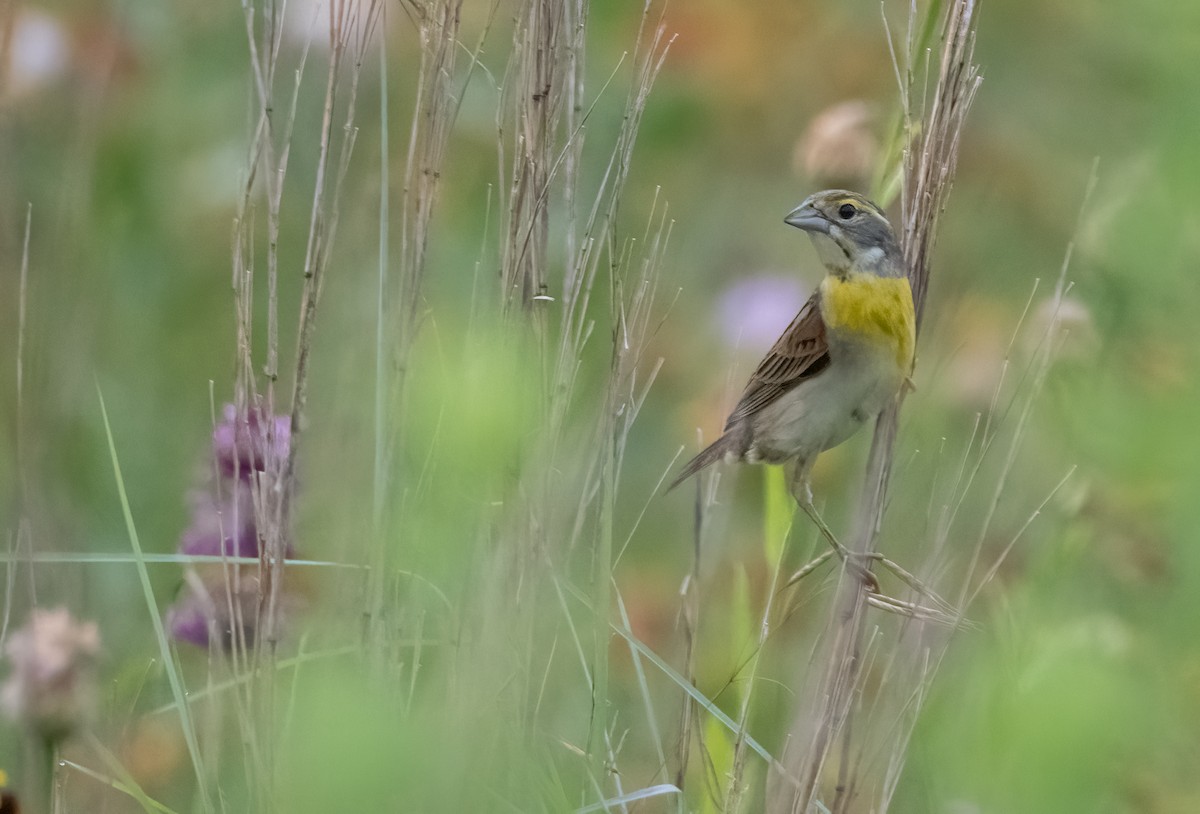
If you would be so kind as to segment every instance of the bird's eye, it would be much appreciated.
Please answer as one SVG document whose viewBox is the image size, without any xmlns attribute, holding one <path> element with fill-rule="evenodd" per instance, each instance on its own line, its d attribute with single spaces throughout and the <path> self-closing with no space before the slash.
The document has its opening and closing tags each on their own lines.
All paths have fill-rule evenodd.
<svg viewBox="0 0 1200 814">
<path fill-rule="evenodd" d="M 857 214 L 858 210 L 853 204 L 846 203 L 839 206 L 838 213 L 839 217 L 844 220 L 849 220 Z"/>
</svg>

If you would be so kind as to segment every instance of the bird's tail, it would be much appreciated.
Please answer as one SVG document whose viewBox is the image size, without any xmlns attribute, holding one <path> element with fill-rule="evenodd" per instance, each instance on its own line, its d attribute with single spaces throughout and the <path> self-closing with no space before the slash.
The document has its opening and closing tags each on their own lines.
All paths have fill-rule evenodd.
<svg viewBox="0 0 1200 814">
<path fill-rule="evenodd" d="M 733 444 L 733 439 L 729 434 L 725 434 L 698 454 L 687 463 L 666 490 L 667 494 L 687 479 L 701 470 L 722 459 L 731 448 Z"/>
</svg>

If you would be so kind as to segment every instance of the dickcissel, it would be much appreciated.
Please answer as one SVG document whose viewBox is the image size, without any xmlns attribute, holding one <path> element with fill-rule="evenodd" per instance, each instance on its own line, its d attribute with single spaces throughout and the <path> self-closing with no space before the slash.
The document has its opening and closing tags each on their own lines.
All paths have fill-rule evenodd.
<svg viewBox="0 0 1200 814">
<path fill-rule="evenodd" d="M 844 190 L 829 190 L 813 194 L 787 216 L 784 222 L 808 233 L 828 274 L 755 370 L 725 426 L 722 436 L 683 467 L 670 489 L 716 461 L 794 465 L 790 484 L 798 501 L 813 505 L 808 477 L 817 455 L 845 441 L 894 399 L 913 369 L 915 344 L 915 309 L 898 242 L 884 211 L 863 196 Z"/>
</svg>

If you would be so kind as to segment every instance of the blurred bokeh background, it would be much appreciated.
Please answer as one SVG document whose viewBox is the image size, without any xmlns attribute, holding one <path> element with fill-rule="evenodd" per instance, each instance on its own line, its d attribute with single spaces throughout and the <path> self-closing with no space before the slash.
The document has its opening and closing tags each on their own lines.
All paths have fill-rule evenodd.
<svg viewBox="0 0 1200 814">
<path fill-rule="evenodd" d="M 1199 431 L 1200 309 L 1199 5 L 1189 0 L 1124 0 L 1062 4 L 1015 0 L 983 4 L 976 54 L 985 80 L 966 128 L 957 180 L 939 235 L 916 380 L 903 420 L 888 555 L 916 561 L 982 412 L 1016 428 L 1044 337 L 1055 347 L 996 508 L 991 490 L 1009 452 L 998 442 L 950 537 L 945 571 L 956 588 L 987 513 L 995 516 L 979 543 L 988 564 L 1015 542 L 970 614 L 981 628 L 954 637 L 915 730 L 893 811 L 952 812 L 1200 811 L 1200 435 Z M 238 3 L 29 2 L 0 9 L 0 468 L 0 528 L 10 554 L 25 545 L 69 560 L 5 565 L 5 631 L 20 624 L 33 606 L 63 606 L 99 624 L 101 693 L 94 730 L 152 795 L 187 811 L 192 772 L 176 728 L 143 713 L 169 701 L 135 568 L 127 562 L 83 562 L 71 555 L 129 551 L 96 391 L 103 392 L 140 541 L 147 552 L 172 553 L 188 520 L 188 494 L 203 482 L 214 404 L 231 400 L 236 361 L 231 267 L 233 220 L 248 162 L 250 77 L 243 13 Z M 667 5 L 661 21 L 674 40 L 646 108 L 614 234 L 640 237 L 665 203 L 672 228 L 660 267 L 649 358 L 664 361 L 628 439 L 613 516 L 620 556 L 615 573 L 635 633 L 682 671 L 681 586 L 693 568 L 691 491 L 655 495 L 673 460 L 716 432 L 745 376 L 822 275 L 814 252 L 781 218 L 812 190 L 836 184 L 871 190 L 897 118 L 897 83 L 878 2 L 768 3 L 692 0 Z M 517 392 L 520 362 L 496 358 L 471 371 L 460 359 L 474 297 L 493 297 L 497 262 L 496 121 L 514 11 L 501 1 L 457 115 L 434 218 L 419 359 L 430 372 L 402 431 L 430 440 L 461 433 L 474 447 L 410 444 L 411 466 L 447 472 L 504 461 L 537 408 Z M 380 80 L 374 49 L 359 90 L 358 134 L 317 331 L 309 416 L 301 462 L 300 548 L 312 559 L 368 562 L 380 178 Z M 758 616 L 771 584 L 763 543 L 761 472 L 725 475 L 699 569 L 704 594 L 695 654 L 697 687 L 735 715 L 739 702 L 723 692 L 758 632 L 739 615 Z M 367 801 L 394 753 L 410 763 L 395 781 L 418 783 L 456 767 L 433 765 L 421 737 L 382 729 L 341 675 L 296 692 L 323 712 L 297 722 L 291 757 L 336 775 L 356 747 L 378 762 L 351 767 Z M 325 68 L 318 25 L 300 98 L 280 239 L 283 359 L 291 360 Z M 588 144 L 608 145 L 617 133 L 642 4 L 610 1 L 591 6 L 587 53 Z M 469 569 L 488 523 L 465 519 L 455 485 L 426 487 L 422 542 L 398 541 L 393 563 L 433 580 L 457 607 L 455 570 Z M 773 683 L 762 682 L 750 730 L 775 749 L 789 725 L 787 682 L 829 583 L 814 582 L 779 636 Z M 418 54 L 406 5 L 386 7 L 391 183 L 399 201 Z M 329 643 L 358 641 L 358 582 L 316 575 L 307 582 L 311 615 L 296 625 Z M 587 688 L 554 692 L 558 674 L 538 660 L 550 683 L 543 736 L 529 759 L 561 767 L 559 739 L 586 738 Z M 866 437 L 823 457 L 814 484 L 837 528 L 855 505 Z M 644 716 L 628 651 L 611 662 L 612 704 L 629 719 Z M 659 769 L 644 733 L 634 734 L 620 764 L 632 789 Z M 309 7 L 288 3 L 282 64 L 294 66 L 309 34 Z M 582 393 L 599 392 L 611 335 L 599 304 L 594 364 L 582 366 Z M 23 241 L 30 212 L 20 419 L 15 385 Z M 27 756 L 18 727 L 0 728 L 0 763 L 14 783 Z M 154 590 L 165 607 L 182 584 L 178 565 L 151 565 Z M 463 6 L 462 47 L 474 50 L 491 4 Z M 672 732 L 682 700 L 675 688 L 655 685 L 664 732 Z M 197 685 L 214 678 L 202 654 L 182 652 L 181 664 Z M 883 4 L 896 40 L 907 30 L 907 3 Z M 584 182 L 599 178 L 606 151 L 585 152 Z M 104 807 L 67 810 L 136 811 L 127 797 L 108 791 Z M 701 782 L 688 792 L 690 810 L 716 810 Z M 1069 287 L 1057 311 L 1053 293 L 1070 246 Z M 73 774 L 72 794 L 102 794 L 103 785 Z M 79 762 L 101 765 L 82 745 Z M 556 645 L 577 660 L 566 634 Z"/>
</svg>

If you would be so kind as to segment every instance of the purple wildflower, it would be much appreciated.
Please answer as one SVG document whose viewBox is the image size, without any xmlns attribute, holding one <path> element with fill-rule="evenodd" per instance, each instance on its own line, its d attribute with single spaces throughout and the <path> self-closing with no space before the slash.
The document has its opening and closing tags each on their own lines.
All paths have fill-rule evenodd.
<svg viewBox="0 0 1200 814">
<path fill-rule="evenodd" d="M 291 430 L 291 416 L 282 415 L 266 418 L 260 408 L 251 408 L 241 417 L 234 405 L 225 405 L 222 420 L 213 431 L 213 451 L 221 476 L 249 480 L 252 472 L 278 472 L 290 452 Z"/>
<path fill-rule="evenodd" d="M 724 291 L 719 300 L 719 322 L 725 341 L 754 355 L 767 350 L 794 318 L 803 304 L 807 293 L 802 283 L 792 275 L 788 276 L 764 273 L 739 280 Z"/>
<path fill-rule="evenodd" d="M 207 602 L 189 588 L 168 611 L 166 622 L 171 636 L 177 640 L 187 642 L 202 647 L 207 647 L 210 640 L 210 621 L 215 622 L 216 612 L 213 603 Z"/>
<path fill-rule="evenodd" d="M 213 431 L 212 443 L 215 483 L 191 496 L 192 523 L 181 535 L 179 549 L 185 555 L 254 558 L 260 557 L 260 513 L 264 507 L 256 502 L 256 496 L 267 494 L 280 476 L 290 448 L 291 424 L 289 416 L 270 416 L 256 406 L 241 414 L 232 404 L 224 407 L 223 420 Z M 259 574 L 257 565 L 233 564 L 197 564 L 191 568 L 187 584 L 168 613 L 168 624 L 173 638 L 202 646 L 216 645 L 228 650 L 235 642 L 234 630 L 240 626 L 243 636 L 237 639 L 252 645 L 259 605 Z M 292 557 L 294 552 L 290 539 L 285 546 L 285 556 Z M 296 604 L 285 597 L 285 609 Z"/>
<path fill-rule="evenodd" d="M 167 626 L 173 638 L 203 647 L 214 644 L 225 650 L 230 650 L 235 646 L 234 627 L 240 625 L 242 640 L 247 646 L 253 646 L 257 608 L 257 579 L 244 568 L 241 575 L 242 590 L 227 589 L 225 576 L 217 570 L 210 568 L 205 577 L 189 583 L 167 615 Z"/>
<path fill-rule="evenodd" d="M 224 500 L 219 500 L 209 492 L 197 492 L 192 495 L 192 524 L 182 533 L 179 546 L 179 553 L 195 556 L 257 557 L 259 552 L 252 494 L 248 485 L 238 482 L 231 486 L 232 495 L 225 496 Z"/>
</svg>

